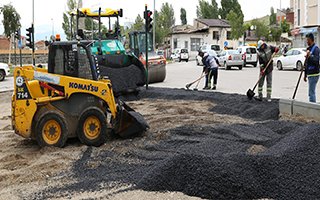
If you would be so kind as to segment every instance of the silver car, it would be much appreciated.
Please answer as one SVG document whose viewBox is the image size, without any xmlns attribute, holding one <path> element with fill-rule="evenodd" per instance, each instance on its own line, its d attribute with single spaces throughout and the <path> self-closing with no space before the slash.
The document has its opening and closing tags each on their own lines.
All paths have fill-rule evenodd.
<svg viewBox="0 0 320 200">
<path fill-rule="evenodd" d="M 242 55 L 236 50 L 225 50 L 218 54 L 218 58 L 220 65 L 224 67 L 226 70 L 230 70 L 232 66 L 233 67 L 238 67 L 240 71 L 241 70 L 242 70 L 244 63 Z"/>
</svg>

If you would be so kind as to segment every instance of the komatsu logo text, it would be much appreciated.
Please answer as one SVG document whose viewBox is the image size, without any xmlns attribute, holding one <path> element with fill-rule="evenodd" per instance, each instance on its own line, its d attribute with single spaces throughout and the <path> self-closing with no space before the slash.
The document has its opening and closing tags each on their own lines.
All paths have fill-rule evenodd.
<svg viewBox="0 0 320 200">
<path fill-rule="evenodd" d="M 91 84 L 83 84 L 70 82 L 69 84 L 69 88 L 71 88 L 83 90 L 94 92 L 98 92 L 99 89 L 98 86 L 95 86 Z"/>
</svg>

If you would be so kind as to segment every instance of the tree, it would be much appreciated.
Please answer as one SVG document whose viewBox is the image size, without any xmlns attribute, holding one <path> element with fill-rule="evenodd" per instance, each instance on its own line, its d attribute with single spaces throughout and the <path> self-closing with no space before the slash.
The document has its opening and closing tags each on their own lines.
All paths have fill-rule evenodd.
<svg viewBox="0 0 320 200">
<path fill-rule="evenodd" d="M 164 38 L 168 36 L 171 32 L 172 28 L 175 24 L 174 10 L 171 4 L 167 3 L 163 3 L 160 12 L 155 12 L 156 24 L 156 43 L 162 43 Z"/>
<path fill-rule="evenodd" d="M 241 6 L 238 2 L 238 0 L 221 0 L 221 4 L 222 6 L 220 10 L 221 18 L 223 19 L 227 19 L 229 22 L 231 26 L 231 38 L 234 39 L 239 39 L 243 34 L 244 30 L 245 30 L 243 25 L 244 21 L 244 15 L 242 11 Z"/>
<path fill-rule="evenodd" d="M 76 21 L 75 17 L 71 18 L 71 17 L 69 13 L 76 10 L 78 5 L 81 2 L 77 2 L 76 0 L 68 0 L 67 3 L 68 11 L 64 13 L 63 14 L 63 20 L 62 27 L 65 33 L 68 40 L 71 40 L 72 38 L 71 27 L 74 32 L 76 28 Z M 72 20 L 72 23 L 71 21 Z"/>
<path fill-rule="evenodd" d="M 9 50 L 11 50 L 12 38 L 11 36 L 21 27 L 20 20 L 20 16 L 19 14 L 14 7 L 10 4 L 9 4 L 1 7 L 0 8 L 0 13 L 3 13 L 3 18 L 2 22 L 4 27 L 4 33 L 6 37 L 10 39 L 10 41 Z M 10 51 L 9 52 L 9 59 L 8 63 L 11 64 L 11 51 Z M 14 47 L 15 48 L 16 48 L 15 44 Z"/>
<path fill-rule="evenodd" d="M 279 41 L 281 34 L 282 31 L 281 30 L 279 27 L 275 27 L 271 28 L 269 32 L 270 32 L 271 36 L 270 34 L 271 37 L 269 38 L 274 41 Z"/>
<path fill-rule="evenodd" d="M 276 12 L 275 14 L 274 9 L 275 8 L 271 7 L 270 12 L 271 13 L 269 19 L 270 25 L 275 25 L 277 21 L 276 18 Z"/>
<path fill-rule="evenodd" d="M 0 7 L 0 13 L 4 14 L 3 15 L 3 19 L 2 21 L 4 28 L 4 33 L 7 38 L 11 38 L 11 35 L 21 27 L 20 20 L 21 19 L 19 14 L 14 7 L 10 4 Z"/>
<path fill-rule="evenodd" d="M 144 25 L 144 21 L 140 15 L 141 14 L 138 14 L 135 20 L 135 23 L 133 25 L 133 29 L 139 31 L 143 31 L 145 29 Z"/>
<path fill-rule="evenodd" d="M 185 9 L 183 8 L 181 8 L 180 13 L 181 24 L 184 25 L 188 24 L 187 23 L 187 14 Z"/>
<path fill-rule="evenodd" d="M 221 17 L 221 19 L 227 19 L 228 14 L 232 11 L 233 11 L 237 14 L 243 14 L 241 9 L 241 5 L 239 4 L 238 0 L 221 0 L 221 8 L 219 9 L 219 13 Z"/>
<path fill-rule="evenodd" d="M 243 20 L 244 17 L 243 14 L 241 15 L 236 14 L 232 9 L 228 15 L 227 14 L 227 19 L 229 22 L 231 26 L 231 38 L 234 39 L 238 39 L 242 36 L 244 31 Z"/>
<path fill-rule="evenodd" d="M 217 0 L 212 0 L 211 3 L 211 5 L 208 1 L 204 0 L 199 0 L 199 5 L 197 7 L 197 17 L 203 19 L 218 19 L 219 17 L 219 12 L 218 5 L 216 1 Z"/>
<path fill-rule="evenodd" d="M 269 29 L 267 25 L 260 21 L 256 19 L 255 18 L 252 22 L 252 25 L 255 26 L 256 29 L 255 30 L 256 35 L 258 38 L 262 38 L 267 39 L 269 38 Z"/>
<path fill-rule="evenodd" d="M 282 33 L 290 33 L 290 26 L 287 22 L 286 20 L 285 20 L 281 22 L 281 25 Z"/>
</svg>

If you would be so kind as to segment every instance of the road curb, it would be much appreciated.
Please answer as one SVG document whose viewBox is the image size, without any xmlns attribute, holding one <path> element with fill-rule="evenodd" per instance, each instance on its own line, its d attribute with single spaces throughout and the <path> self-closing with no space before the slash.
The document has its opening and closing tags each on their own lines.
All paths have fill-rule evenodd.
<svg viewBox="0 0 320 200">
<path fill-rule="evenodd" d="M 314 121 L 320 122 L 320 104 L 315 103 L 303 102 L 294 100 L 286 99 L 280 99 L 279 104 L 280 115 L 281 114 L 297 116 L 299 115 L 300 116 L 307 117 L 305 118 L 316 120 Z"/>
</svg>

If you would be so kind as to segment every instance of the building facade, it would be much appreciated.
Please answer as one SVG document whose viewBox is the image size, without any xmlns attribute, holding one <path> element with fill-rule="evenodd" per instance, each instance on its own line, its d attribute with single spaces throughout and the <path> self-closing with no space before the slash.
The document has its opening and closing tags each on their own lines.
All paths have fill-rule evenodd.
<svg viewBox="0 0 320 200">
<path fill-rule="evenodd" d="M 229 21 L 218 19 L 195 19 L 193 26 L 189 25 L 182 26 L 178 26 L 174 27 L 171 36 L 171 53 L 176 49 L 187 48 L 189 51 L 191 58 L 195 57 L 200 47 L 205 44 L 215 45 L 219 45 L 222 50 L 227 42 L 227 48 L 234 48 L 234 49 L 240 45 L 238 40 L 233 40 L 230 38 L 231 34 L 231 27 L 228 22 Z"/>
<path fill-rule="evenodd" d="M 304 47 L 306 46 L 305 35 L 308 33 L 313 33 L 315 36 L 315 41 L 318 45 L 320 41 L 320 28 L 319 30 L 320 24 L 320 0 L 291 0 L 290 2 L 292 8 L 294 12 L 294 28 L 291 32 L 292 36 L 294 37 L 293 44 L 294 47 Z"/>
</svg>

